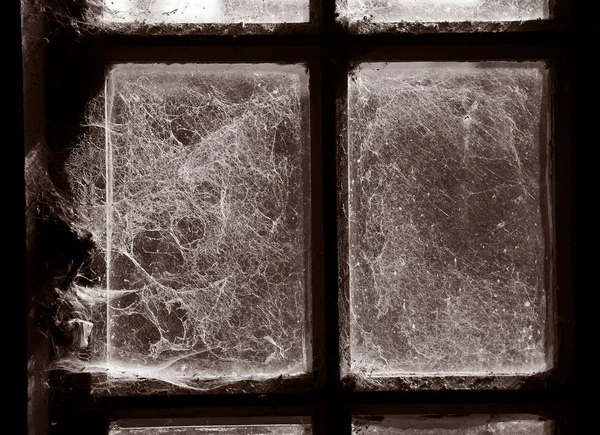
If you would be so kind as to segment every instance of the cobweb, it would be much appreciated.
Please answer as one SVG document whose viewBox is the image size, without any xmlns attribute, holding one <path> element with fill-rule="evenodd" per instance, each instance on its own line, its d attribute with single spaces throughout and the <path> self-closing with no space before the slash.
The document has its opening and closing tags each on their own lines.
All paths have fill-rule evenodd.
<svg viewBox="0 0 600 435">
<path fill-rule="evenodd" d="M 419 373 L 490 373 L 501 374 L 538 372 L 546 369 L 546 296 L 548 271 L 547 226 L 544 219 L 547 208 L 542 110 L 545 71 L 543 64 L 365 64 L 349 82 L 349 187 L 350 345 L 351 371 L 366 376 Z"/>
<path fill-rule="evenodd" d="M 307 76 L 302 66 L 262 65 L 136 65 L 115 65 L 108 78 L 105 102 L 97 100 L 87 119 L 92 130 L 71 153 L 66 166 L 76 212 L 72 227 L 90 233 L 97 249 L 64 296 L 80 308 L 76 313 L 89 324 L 85 358 L 64 358 L 60 366 L 85 371 L 107 371 L 113 377 L 158 379 L 189 387 L 194 380 L 266 378 L 297 375 L 307 371 L 306 293 L 308 262 L 307 211 L 309 207 L 307 127 Z"/>
<path fill-rule="evenodd" d="M 548 7 L 547 0 L 408 0 L 337 0 L 337 5 L 340 17 L 351 22 L 365 20 L 376 22 L 392 22 L 411 21 L 434 22 L 461 21 L 511 21 L 534 20 L 548 17 Z"/>
<path fill-rule="evenodd" d="M 105 0 L 106 6 L 102 16 L 103 20 L 109 22 L 180 23 L 235 23 L 239 22 L 252 23 L 283 23 L 307 22 L 309 18 L 309 0 L 190 0 L 186 1 L 178 0 Z"/>
<path fill-rule="evenodd" d="M 356 435 L 549 435 L 551 432 L 551 423 L 546 421 L 526 420 L 499 421 L 480 424 L 474 424 L 466 422 L 462 423 L 450 423 L 442 421 L 445 425 L 428 422 L 419 421 L 411 427 L 411 423 L 408 423 L 401 420 L 395 421 L 385 421 L 381 422 L 373 421 L 366 421 L 354 420 L 352 433 Z"/>
<path fill-rule="evenodd" d="M 278 424 L 276 425 L 234 425 L 212 426 L 184 427 L 185 426 L 163 427 L 133 428 L 117 428 L 110 431 L 108 435 L 152 435 L 156 434 L 173 435 L 308 435 L 312 433 L 309 425 L 287 424 Z"/>
</svg>

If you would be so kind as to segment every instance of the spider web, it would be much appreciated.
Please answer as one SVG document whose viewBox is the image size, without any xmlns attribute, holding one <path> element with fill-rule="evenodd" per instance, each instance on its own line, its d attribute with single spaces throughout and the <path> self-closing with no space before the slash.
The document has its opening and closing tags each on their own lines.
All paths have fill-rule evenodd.
<svg viewBox="0 0 600 435">
<path fill-rule="evenodd" d="M 367 376 L 386 376 L 396 373 L 531 373 L 546 369 L 546 323 L 547 229 L 543 216 L 545 190 L 541 118 L 545 69 L 542 64 L 483 64 L 364 65 L 349 82 L 349 211 L 350 321 L 351 371 Z"/>
<path fill-rule="evenodd" d="M 257 65 L 118 65 L 109 73 L 105 105 L 96 99 L 88 117 L 89 125 L 98 131 L 84 136 L 66 163 L 76 217 L 72 227 L 91 232 L 96 250 L 68 293 L 81 307 L 80 316 L 92 324 L 87 359 L 65 359 L 60 363 L 66 368 L 89 371 L 107 371 L 114 377 L 159 379 L 189 387 L 194 379 L 266 378 L 304 373 L 308 369 L 306 354 L 306 294 L 308 262 L 307 213 L 309 206 L 307 128 L 307 76 L 301 66 Z M 99 106 L 105 107 L 104 120 L 101 124 Z"/>
</svg>

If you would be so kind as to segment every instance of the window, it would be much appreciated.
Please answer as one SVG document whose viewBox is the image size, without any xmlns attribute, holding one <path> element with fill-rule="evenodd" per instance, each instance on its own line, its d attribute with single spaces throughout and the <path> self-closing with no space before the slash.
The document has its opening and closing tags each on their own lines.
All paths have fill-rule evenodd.
<svg viewBox="0 0 600 435">
<path fill-rule="evenodd" d="M 30 309 L 29 386 L 30 433 L 47 434 L 244 433 L 447 434 L 559 434 L 572 430 L 573 324 L 570 266 L 570 93 L 569 2 L 511 1 L 222 1 L 199 2 L 143 1 L 68 1 L 23 3 L 24 91 Z"/>
<path fill-rule="evenodd" d="M 176 1 L 172 0 L 152 1 L 108 0 L 102 14 L 97 18 L 101 21 L 130 23 L 141 20 L 148 22 L 167 23 L 227 23 L 248 22 L 257 23 L 304 22 L 308 21 L 309 4 L 308 0 L 284 0 L 280 1 L 268 0 L 257 1 L 225 0 L 189 1 Z"/>
<path fill-rule="evenodd" d="M 110 367 L 125 367 L 131 371 L 160 370 L 160 377 L 183 377 L 190 372 L 199 377 L 269 377 L 306 372 L 309 335 L 306 307 L 308 250 L 307 221 L 310 204 L 308 174 L 309 144 L 304 139 L 309 126 L 304 122 L 309 80 L 302 66 L 262 64 L 196 64 L 170 65 L 120 64 L 111 68 L 105 99 L 109 129 L 106 154 L 98 166 L 106 166 L 107 215 L 106 256 L 107 270 L 105 287 L 116 294 L 107 306 L 106 359 Z"/>
<path fill-rule="evenodd" d="M 294 418 L 276 417 L 266 418 L 248 417 L 243 419 L 223 418 L 195 419 L 179 420 L 179 425 L 175 425 L 173 421 L 160 421 L 150 419 L 126 420 L 113 422 L 109 435 L 149 435 L 157 433 L 177 433 L 183 435 L 205 435 L 209 434 L 240 435 L 308 435 L 312 433 L 311 427 L 308 421 L 298 417 Z"/>
<path fill-rule="evenodd" d="M 356 417 L 353 422 L 353 433 L 368 434 L 440 434 L 447 435 L 475 433 L 496 434 L 550 434 L 552 425 L 550 421 L 540 421 L 532 416 L 522 415 L 509 417 L 473 416 L 469 418 L 449 417 L 433 420 L 419 419 L 407 417 L 390 417 L 374 419 Z"/>
<path fill-rule="evenodd" d="M 338 1 L 342 17 L 350 21 L 360 21 L 365 17 L 370 21 L 382 23 L 405 21 L 440 22 L 481 21 L 493 21 L 500 22 L 530 20 L 548 18 L 548 3 L 542 0 L 520 1 L 516 2 L 500 0 L 485 1 L 481 0 L 425 0 L 421 2 L 417 2 L 410 0 L 369 1 L 353 0 Z"/>
<path fill-rule="evenodd" d="M 350 317 L 350 372 L 369 377 L 395 373 L 445 373 L 482 374 L 535 373 L 547 370 L 547 283 L 545 279 L 551 238 L 547 228 L 547 160 L 546 156 L 547 70 L 543 63 L 504 62 L 420 63 L 361 64 L 348 86 L 348 250 Z"/>
</svg>

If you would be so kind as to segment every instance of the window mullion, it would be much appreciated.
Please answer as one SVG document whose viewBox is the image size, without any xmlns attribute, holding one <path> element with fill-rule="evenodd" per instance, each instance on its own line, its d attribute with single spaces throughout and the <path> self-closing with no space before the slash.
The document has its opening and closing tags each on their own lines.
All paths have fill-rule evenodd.
<svg viewBox="0 0 600 435">
<path fill-rule="evenodd" d="M 335 19 L 335 0 L 323 1 L 323 43 L 321 57 L 323 142 L 323 214 L 325 281 L 326 329 L 325 327 L 326 344 L 325 411 L 325 431 L 315 433 L 340 434 L 351 434 L 351 417 L 348 398 L 340 382 L 340 337 L 342 325 L 339 320 L 339 309 L 340 291 L 338 269 L 339 262 L 338 239 L 339 234 L 338 217 L 340 212 L 338 198 L 338 138 L 339 126 L 345 122 L 344 114 L 339 111 L 339 102 L 340 92 L 344 94 L 347 72 L 343 55 L 346 50 L 345 39 L 338 34 Z"/>
</svg>

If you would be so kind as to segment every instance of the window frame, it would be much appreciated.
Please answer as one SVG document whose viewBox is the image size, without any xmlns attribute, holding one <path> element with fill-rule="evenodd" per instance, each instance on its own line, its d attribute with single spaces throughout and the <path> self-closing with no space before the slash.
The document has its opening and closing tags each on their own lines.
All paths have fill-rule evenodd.
<svg viewBox="0 0 600 435">
<path fill-rule="evenodd" d="M 571 280 L 571 67 L 573 55 L 570 43 L 569 0 L 551 0 L 553 19 L 531 22 L 497 32 L 492 25 L 474 33 L 470 25 L 441 25 L 434 32 L 415 25 L 397 23 L 378 33 L 358 34 L 336 20 L 334 0 L 311 1 L 310 24 L 280 25 L 269 35 L 259 26 L 188 26 L 174 35 L 169 25 L 104 32 L 77 33 L 53 23 L 51 18 L 47 23 L 52 38 L 46 48 L 45 80 L 47 92 L 45 113 L 49 116 L 48 141 L 59 141 L 73 131 L 64 126 L 74 126 L 90 94 L 102 86 L 109 62 L 305 62 L 309 66 L 311 169 L 311 302 L 313 349 L 313 372 L 296 382 L 243 382 L 204 394 L 166 389 L 154 394 L 130 394 L 133 389 L 151 389 L 156 385 L 124 385 L 101 394 L 91 394 L 98 380 L 87 374 L 50 373 L 49 429 L 52 434 L 80 433 L 82 423 L 88 425 L 90 434 L 106 434 L 113 420 L 139 418 L 179 418 L 299 416 L 311 418 L 315 434 L 350 433 L 351 415 L 400 414 L 450 415 L 455 414 L 535 414 L 555 421 L 555 434 L 574 432 L 573 290 Z M 554 369 L 547 374 L 494 382 L 495 377 L 472 377 L 467 386 L 462 379 L 423 377 L 412 387 L 399 383 L 396 391 L 354 390 L 352 380 L 340 378 L 340 323 L 345 315 L 343 294 L 347 286 L 342 252 L 346 247 L 345 222 L 341 212 L 345 199 L 346 76 L 353 65 L 363 61 L 477 61 L 481 60 L 547 60 L 550 67 L 551 147 L 554 237 L 554 266 L 549 307 L 556 336 Z M 69 102 L 64 102 L 67 91 L 76 89 Z M 55 113 L 58 106 L 67 108 L 66 113 Z"/>
<path fill-rule="evenodd" d="M 563 331 L 556 318 L 564 318 L 569 303 L 564 286 L 570 270 L 564 268 L 564 257 L 558 258 L 558 245 L 562 254 L 566 241 L 558 240 L 566 234 L 559 230 L 563 224 L 563 216 L 556 212 L 566 206 L 564 193 L 551 184 L 547 189 L 549 194 L 546 201 L 551 209 L 549 226 L 550 248 L 549 275 L 546 290 L 547 311 L 546 322 L 548 370 L 530 375 L 483 375 L 463 376 L 459 375 L 377 376 L 377 383 L 384 383 L 390 388 L 401 390 L 474 389 L 478 390 L 495 389 L 540 389 L 559 385 L 568 377 L 570 364 L 567 339 L 559 334 Z M 563 94 L 566 88 L 563 77 L 565 65 L 563 48 L 557 45 L 542 46 L 535 44 L 522 45 L 517 48 L 507 45 L 486 44 L 482 47 L 470 45 L 455 46 L 439 54 L 437 46 L 419 45 L 419 55 L 405 54 L 402 49 L 394 46 L 378 46 L 367 54 L 358 54 L 348 68 L 363 62 L 407 62 L 464 61 L 468 62 L 489 61 L 544 61 L 549 71 L 547 94 L 548 118 L 542 121 L 546 126 L 548 143 L 539 146 L 547 146 L 549 179 L 555 182 L 556 172 L 555 162 L 570 158 L 563 154 L 568 146 L 563 144 L 568 138 L 559 136 L 565 127 L 566 118 L 556 111 L 567 103 Z M 337 162 L 338 210 L 348 209 L 347 127 L 347 82 L 340 86 L 337 96 L 340 114 L 338 124 L 338 148 L 341 154 Z M 341 291 L 338 300 L 341 325 L 349 325 L 349 276 L 347 256 L 348 249 L 347 220 L 344 213 L 338 213 L 338 259 L 338 287 Z M 342 377 L 342 382 L 355 389 L 369 391 L 378 391 L 375 385 L 350 374 Z M 348 328 L 342 328 L 340 347 L 341 351 L 349 346 Z"/>
</svg>

